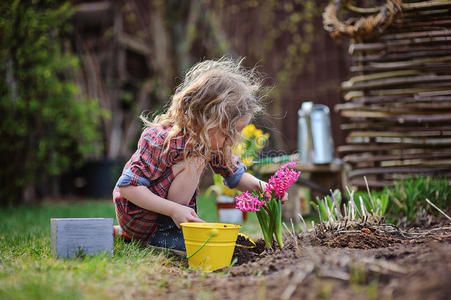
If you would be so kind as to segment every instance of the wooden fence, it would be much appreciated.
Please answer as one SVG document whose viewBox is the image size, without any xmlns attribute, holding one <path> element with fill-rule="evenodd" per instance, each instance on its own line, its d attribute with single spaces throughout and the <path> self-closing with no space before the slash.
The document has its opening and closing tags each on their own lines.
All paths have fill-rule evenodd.
<svg viewBox="0 0 451 300">
<path fill-rule="evenodd" d="M 335 0 L 326 10 L 324 16 L 325 28 L 335 36 L 346 36 L 351 38 L 349 49 L 353 61 L 350 68 L 351 78 L 341 84 L 345 102 L 334 106 L 346 120 L 340 127 L 346 131 L 346 144 L 337 148 L 339 153 L 348 166 L 345 176 L 345 183 L 355 186 L 364 187 L 364 175 L 368 178 L 370 186 L 377 187 L 392 185 L 394 180 L 418 174 L 450 176 L 451 170 L 451 1 L 388 1 L 384 8 L 358 8 Z M 342 5 L 362 18 L 351 24 L 339 21 L 334 14 L 336 8 Z"/>
</svg>

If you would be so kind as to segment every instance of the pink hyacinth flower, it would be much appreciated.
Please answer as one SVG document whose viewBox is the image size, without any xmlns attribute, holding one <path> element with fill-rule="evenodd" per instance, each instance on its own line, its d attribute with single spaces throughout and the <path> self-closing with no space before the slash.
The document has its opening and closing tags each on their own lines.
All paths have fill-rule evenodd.
<svg viewBox="0 0 451 300">
<path fill-rule="evenodd" d="M 248 192 L 244 192 L 240 195 L 235 197 L 236 203 L 236 208 L 237 208 L 244 212 L 255 212 L 260 210 L 260 208 L 264 203 L 265 202 L 258 200 L 258 196 L 254 196 Z"/>
<path fill-rule="evenodd" d="M 266 186 L 265 191 L 265 195 L 269 198 L 273 192 L 278 199 L 282 199 L 285 194 L 292 185 L 297 181 L 299 177 L 301 172 L 294 171 L 294 168 L 297 162 L 290 162 L 285 164 L 276 172 L 274 176 L 271 177 Z"/>
</svg>

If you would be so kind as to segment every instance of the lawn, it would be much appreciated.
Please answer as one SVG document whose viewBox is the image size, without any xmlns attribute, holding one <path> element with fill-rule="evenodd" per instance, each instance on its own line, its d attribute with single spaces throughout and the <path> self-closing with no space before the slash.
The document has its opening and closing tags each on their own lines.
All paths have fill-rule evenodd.
<svg viewBox="0 0 451 300">
<path fill-rule="evenodd" d="M 160 299 L 269 299 L 332 298 L 345 299 L 410 298 L 415 295 L 428 299 L 441 299 L 446 293 L 450 268 L 444 262 L 451 260 L 451 229 L 449 222 L 440 222 L 433 227 L 404 229 L 404 237 L 395 232 L 380 232 L 377 224 L 337 235 L 322 235 L 318 227 L 298 235 L 295 240 L 289 235 L 285 236 L 286 245 L 283 250 L 267 251 L 256 256 L 246 264 L 236 264 L 232 268 L 208 274 L 204 274 L 188 269 L 185 259 L 116 240 L 114 256 L 102 255 L 64 260 L 52 257 L 50 253 L 50 217 L 115 217 L 114 208 L 110 200 L 52 203 L 0 210 L 0 299 Z M 199 200 L 199 216 L 210 222 L 217 221 L 213 199 L 202 196 Z M 248 222 L 241 231 L 257 239 L 259 228 L 255 217 L 252 213 Z"/>
<path fill-rule="evenodd" d="M 51 257 L 50 240 L 50 218 L 80 217 L 106 217 L 115 218 L 115 213 L 112 201 L 106 200 L 90 201 L 55 203 L 47 203 L 37 206 L 26 206 L 0 210 L 0 262 L 0 299 L 69 299 L 92 298 L 98 299 L 115 297 L 126 298 L 132 289 L 134 293 L 146 292 L 150 289 L 157 290 L 164 286 L 166 281 L 164 274 L 173 269 L 178 270 L 182 277 L 190 273 L 183 263 L 172 258 L 165 254 L 140 247 L 135 244 L 126 244 L 122 241 L 116 239 L 114 256 L 102 255 L 91 257 L 66 260 Z M 217 221 L 214 199 L 203 196 L 198 198 L 200 217 L 211 222 Z M 250 234 L 257 232 L 258 226 L 255 216 L 250 216 L 248 223 L 244 225 L 241 231 Z"/>
</svg>

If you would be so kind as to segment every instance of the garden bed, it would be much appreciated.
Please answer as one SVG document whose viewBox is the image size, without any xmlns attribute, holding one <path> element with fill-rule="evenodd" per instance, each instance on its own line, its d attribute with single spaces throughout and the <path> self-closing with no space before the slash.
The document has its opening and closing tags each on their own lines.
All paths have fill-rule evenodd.
<svg viewBox="0 0 451 300">
<path fill-rule="evenodd" d="M 313 232 L 300 234 L 295 239 L 291 236 L 285 239 L 286 246 L 281 250 L 274 250 L 254 251 L 240 247 L 234 254 L 239 257 L 237 263 L 229 269 L 209 274 L 194 273 L 181 279 L 177 279 L 179 273 L 175 270 L 167 279 L 167 284 L 158 291 L 149 291 L 149 295 L 135 295 L 139 296 L 158 296 L 169 295 L 169 298 L 202 298 L 202 292 L 207 298 L 222 299 L 305 299 L 327 298 L 346 299 L 353 297 L 357 299 L 394 298 L 425 299 L 445 299 L 451 292 L 451 227 L 445 224 L 431 228 L 423 229 L 414 228 L 396 233 L 382 234 L 376 233 L 365 227 L 358 232 L 351 232 L 321 239 Z M 260 239 L 256 244 L 264 247 L 264 242 Z"/>
<path fill-rule="evenodd" d="M 298 235 L 296 240 L 289 236 L 285 237 L 283 250 L 263 251 L 263 241 L 255 241 L 261 246 L 260 254 L 251 253 L 227 269 L 206 274 L 188 269 L 186 258 L 168 256 L 165 252 L 143 248 L 137 243 L 128 243 L 116 238 L 114 256 L 100 255 L 67 260 L 57 259 L 51 255 L 49 221 L 53 217 L 114 217 L 114 208 L 110 201 L 83 201 L 57 204 L 53 203 L 32 207 L 22 207 L 0 210 L 0 232 L 0 299 L 155 299 L 269 299 L 318 299 L 322 298 L 349 299 L 403 298 L 408 299 L 446 299 L 451 292 L 448 285 L 451 280 L 451 225 L 448 221 L 430 226 L 425 223 L 419 227 L 402 228 L 401 234 L 394 226 L 365 221 L 339 226 L 335 230 L 321 231 L 321 223 L 315 227 L 316 231 L 308 231 Z M 212 216 L 204 213 L 215 214 L 214 205 L 208 210 L 206 204 L 214 204 L 213 198 L 199 197 L 201 218 L 214 220 Z M 251 215 L 243 231 L 249 234 L 256 234 L 259 230 L 255 215 Z M 369 228 L 370 234 L 364 229 Z"/>
</svg>

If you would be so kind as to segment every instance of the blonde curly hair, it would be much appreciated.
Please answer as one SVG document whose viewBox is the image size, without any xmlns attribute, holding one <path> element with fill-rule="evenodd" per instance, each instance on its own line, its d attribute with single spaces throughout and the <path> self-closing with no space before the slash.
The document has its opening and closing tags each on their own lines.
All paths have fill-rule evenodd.
<svg viewBox="0 0 451 300">
<path fill-rule="evenodd" d="M 260 93 L 261 79 L 255 69 L 248 70 L 242 67 L 243 59 L 237 60 L 224 57 L 218 60 L 206 60 L 196 64 L 187 72 L 182 83 L 178 86 L 166 112 L 157 116 L 151 122 L 143 114 L 139 117 L 147 127 L 158 125 L 171 127 L 164 144 L 164 151 L 168 151 L 171 139 L 181 133 L 182 137 L 187 137 L 186 146 L 184 152 L 184 157 L 188 157 L 188 152 L 192 150 L 195 154 L 207 158 L 212 155 L 212 145 L 207 131 L 218 128 L 225 138 L 222 148 L 222 155 L 228 168 L 232 168 L 232 154 L 231 147 L 238 144 L 241 136 L 236 130 L 236 122 L 243 116 L 253 116 L 263 109 Z"/>
</svg>

